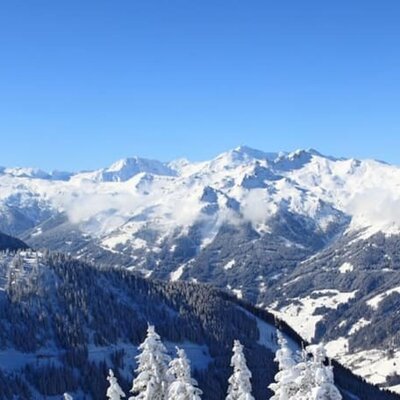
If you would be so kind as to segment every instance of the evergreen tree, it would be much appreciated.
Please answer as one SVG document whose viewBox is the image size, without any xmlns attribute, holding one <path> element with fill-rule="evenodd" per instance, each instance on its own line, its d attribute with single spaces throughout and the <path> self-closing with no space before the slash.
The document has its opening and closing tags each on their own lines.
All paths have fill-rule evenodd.
<svg viewBox="0 0 400 400">
<path fill-rule="evenodd" d="M 108 399 L 111 400 L 120 400 L 122 396 L 124 399 L 125 395 L 125 394 L 122 390 L 117 381 L 117 379 L 114 375 L 113 371 L 110 368 L 109 372 L 109 376 L 107 378 L 110 384 L 106 394 Z"/>
<path fill-rule="evenodd" d="M 311 392 L 314 385 L 315 376 L 312 367 L 312 363 L 308 355 L 308 348 L 301 351 L 301 358 L 300 362 L 296 364 L 295 368 L 298 375 L 294 383 L 297 385 L 297 392 L 288 399 L 292 400 L 311 400 Z"/>
<path fill-rule="evenodd" d="M 168 390 L 167 400 L 200 400 L 202 392 L 197 386 L 197 381 L 191 377 L 190 363 L 184 350 L 177 348 L 177 357 L 170 362 L 169 366 L 168 375 L 172 378 Z"/>
<path fill-rule="evenodd" d="M 308 346 L 302 353 L 303 357 L 302 361 L 296 366 L 299 372 L 299 376 L 296 381 L 298 385 L 298 392 L 289 400 L 340 400 L 343 398 L 334 383 L 334 379 L 332 367 L 324 365 L 324 362 L 326 358 L 326 351 L 323 344 Z M 311 359 L 306 355 L 311 354 Z"/>
<path fill-rule="evenodd" d="M 161 341 L 160 337 L 155 331 L 154 326 L 148 326 L 147 335 L 143 343 L 139 346 L 140 354 L 136 357 L 138 366 L 136 370 L 137 376 L 133 381 L 133 385 L 131 391 L 134 395 L 129 398 L 129 400 L 164 400 L 166 397 L 168 386 L 167 371 L 170 358 L 167 354 L 167 350 Z"/>
<path fill-rule="evenodd" d="M 320 344 L 315 346 L 310 346 L 309 349 L 313 356 L 312 364 L 311 367 L 313 372 L 314 378 L 314 385 L 311 391 L 311 400 L 341 400 L 342 397 L 339 391 L 336 387 L 334 383 L 334 379 L 333 370 L 331 366 L 323 365 L 326 358 L 326 351 L 323 345 Z"/>
<path fill-rule="evenodd" d="M 300 375 L 293 357 L 293 353 L 289 347 L 287 341 L 279 330 L 278 332 L 278 342 L 281 347 L 277 350 L 275 360 L 279 366 L 279 371 L 275 376 L 275 382 L 268 386 L 274 393 L 270 400 L 289 400 L 298 393 L 298 386 L 296 382 Z"/>
<path fill-rule="evenodd" d="M 226 400 L 254 400 L 254 398 L 251 394 L 252 388 L 250 380 L 252 375 L 250 371 L 247 366 L 245 357 L 243 351 L 243 347 L 239 341 L 235 339 L 233 349 L 233 355 L 231 359 L 231 365 L 233 368 L 233 373 L 229 379 L 229 385 Z"/>
</svg>

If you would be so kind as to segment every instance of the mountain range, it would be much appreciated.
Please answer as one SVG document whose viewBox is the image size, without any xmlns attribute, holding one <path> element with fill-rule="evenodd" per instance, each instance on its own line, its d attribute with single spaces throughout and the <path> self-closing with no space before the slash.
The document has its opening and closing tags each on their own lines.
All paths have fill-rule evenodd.
<svg viewBox="0 0 400 400">
<path fill-rule="evenodd" d="M 396 371 L 400 356 L 400 198 L 400 168 L 380 161 L 348 159 L 325 156 L 314 150 L 276 153 L 268 153 L 246 147 L 239 147 L 208 161 L 193 163 L 183 159 L 167 163 L 134 157 L 118 161 L 109 167 L 89 172 L 46 172 L 31 168 L 0 168 L 0 231 L 17 237 L 36 249 L 44 248 L 69 254 L 84 262 L 120 267 L 153 279 L 210 283 L 279 316 L 306 340 L 326 341 L 330 355 L 369 381 L 400 392 L 400 379 Z"/>
</svg>

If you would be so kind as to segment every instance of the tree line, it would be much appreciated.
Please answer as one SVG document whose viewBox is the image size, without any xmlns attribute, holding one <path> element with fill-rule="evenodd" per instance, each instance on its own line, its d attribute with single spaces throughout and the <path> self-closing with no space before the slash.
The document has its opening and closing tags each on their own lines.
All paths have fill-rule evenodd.
<svg viewBox="0 0 400 400">
<path fill-rule="evenodd" d="M 202 394 L 197 382 L 191 375 L 190 363 L 183 349 L 176 347 L 177 357 L 171 360 L 166 348 L 152 325 L 148 326 L 146 338 L 139 346 L 140 353 L 136 356 L 137 366 L 132 384 L 130 400 L 201 400 Z M 294 355 L 284 336 L 279 331 L 278 336 L 279 348 L 276 353 L 275 361 L 279 364 L 279 371 L 275 376 L 275 382 L 269 385 L 274 395 L 269 400 L 342 400 L 342 396 L 335 385 L 332 365 L 325 365 L 326 353 L 324 345 L 316 345 L 310 346 Z M 233 345 L 231 363 L 232 373 L 228 380 L 228 387 L 225 400 L 253 400 L 251 379 L 252 375 L 248 367 L 242 344 L 236 339 Z M 119 384 L 114 372 L 110 368 L 107 379 L 109 385 L 106 392 L 107 400 L 120 400 L 127 397 Z M 63 399 L 68 400 L 74 399 L 66 392 Z"/>
</svg>

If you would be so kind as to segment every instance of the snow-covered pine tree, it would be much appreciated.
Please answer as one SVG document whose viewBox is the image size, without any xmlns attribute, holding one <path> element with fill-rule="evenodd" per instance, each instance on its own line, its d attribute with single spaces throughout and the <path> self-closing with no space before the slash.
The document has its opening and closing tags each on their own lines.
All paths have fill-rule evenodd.
<svg viewBox="0 0 400 400">
<path fill-rule="evenodd" d="M 168 374 L 171 378 L 171 382 L 168 389 L 167 400 L 200 400 L 202 392 L 197 386 L 197 381 L 191 377 L 190 363 L 184 350 L 177 348 L 177 358 L 173 359 L 169 364 Z"/>
<path fill-rule="evenodd" d="M 314 386 L 315 376 L 314 372 L 312 368 L 312 362 L 308 355 L 308 348 L 302 350 L 300 355 L 301 357 L 301 361 L 297 363 L 295 367 L 299 376 L 295 379 L 295 383 L 297 386 L 297 393 L 289 399 L 292 400 L 311 400 L 311 391 Z"/>
<path fill-rule="evenodd" d="M 168 387 L 167 371 L 170 358 L 165 347 L 161 341 L 160 337 L 156 332 L 154 326 L 148 326 L 147 335 L 143 343 L 139 346 L 140 354 L 136 357 L 138 366 L 136 370 L 137 375 L 133 382 L 131 391 L 134 395 L 129 398 L 129 400 L 163 400 L 166 398 Z"/>
<path fill-rule="evenodd" d="M 320 345 L 310 345 L 302 352 L 303 360 L 295 367 L 299 370 L 300 376 L 296 381 L 299 387 L 299 392 L 290 400 L 340 400 L 343 398 L 334 383 L 334 379 L 332 367 L 324 365 L 324 362 L 326 358 L 326 351 L 323 345 L 319 344 Z M 306 355 L 311 354 L 311 359 Z"/>
<path fill-rule="evenodd" d="M 287 341 L 279 330 L 278 333 L 278 343 L 280 347 L 277 351 L 275 359 L 279 366 L 279 371 L 275 376 L 275 383 L 270 384 L 269 387 L 274 393 L 270 400 L 288 400 L 294 397 L 298 391 L 298 386 L 296 382 L 300 375 L 298 370 L 296 367 L 296 363 L 293 357 L 293 353 L 289 347 Z"/>
<path fill-rule="evenodd" d="M 122 396 L 124 398 L 125 398 L 125 394 L 122 390 L 118 383 L 117 379 L 114 375 L 113 371 L 110 368 L 109 373 L 107 379 L 109 382 L 109 386 L 106 394 L 108 399 L 111 400 L 120 400 Z"/>
<path fill-rule="evenodd" d="M 245 356 L 243 352 L 243 346 L 239 340 L 235 340 L 233 347 L 233 355 L 231 359 L 231 365 L 233 368 L 233 373 L 229 379 L 229 385 L 226 400 L 254 400 L 254 398 L 251 394 L 252 388 L 250 378 L 251 380 L 251 373 L 247 366 Z"/>
<path fill-rule="evenodd" d="M 313 357 L 311 366 L 314 376 L 314 385 L 311 391 L 311 400 L 341 400 L 342 396 L 337 388 L 334 383 L 334 378 L 333 369 L 331 365 L 327 366 L 323 364 L 326 358 L 326 351 L 325 347 L 321 344 L 317 345 L 311 346 L 307 349 L 312 353 Z"/>
</svg>

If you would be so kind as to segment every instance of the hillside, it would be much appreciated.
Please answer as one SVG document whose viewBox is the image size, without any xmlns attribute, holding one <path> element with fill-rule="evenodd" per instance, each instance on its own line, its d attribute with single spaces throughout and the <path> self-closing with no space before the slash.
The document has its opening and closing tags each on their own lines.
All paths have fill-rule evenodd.
<svg viewBox="0 0 400 400">
<path fill-rule="evenodd" d="M 220 292 L 208 286 L 181 282 L 168 283 L 144 279 L 124 269 L 97 268 L 60 254 L 46 255 L 28 250 L 16 254 L 2 253 L 0 257 L 0 332 L 1 398 L 10 399 L 16 394 L 25 399 L 55 398 L 66 391 L 74 393 L 77 400 L 84 398 L 103 399 L 106 386 L 107 367 L 113 366 L 122 385 L 127 391 L 133 372 L 137 345 L 143 340 L 148 323 L 154 324 L 170 350 L 177 344 L 185 349 L 192 361 L 194 373 L 200 384 L 206 400 L 223 399 L 230 371 L 229 362 L 233 339 L 240 339 L 244 345 L 249 366 L 252 371 L 254 395 L 259 400 L 267 398 L 267 384 L 272 381 L 277 368 L 273 361 L 273 352 L 277 349 L 274 317 L 264 310 L 257 310 L 248 303 L 240 303 L 227 293 Z M 353 393 L 353 397 L 348 397 L 345 390 L 345 399 L 355 399 L 354 395 L 363 400 L 398 399 L 396 395 L 380 392 L 337 365 L 335 369 L 340 386 Z M 282 322 L 281 328 L 286 334 L 293 348 L 300 348 L 299 337 Z"/>
</svg>

